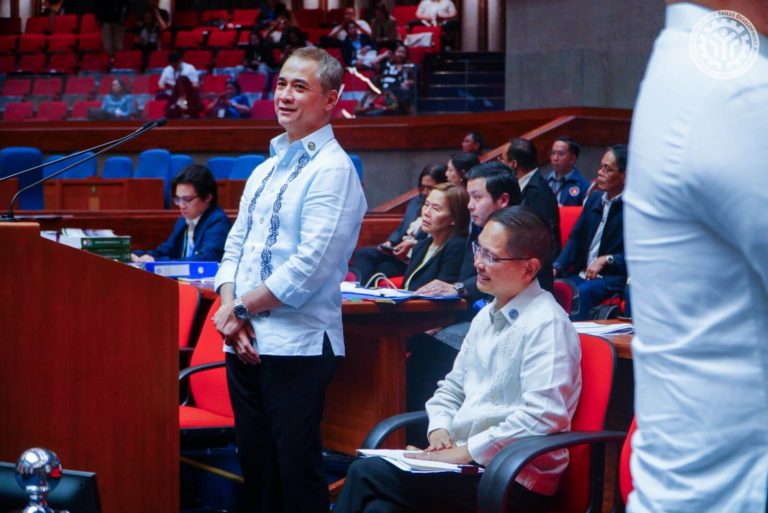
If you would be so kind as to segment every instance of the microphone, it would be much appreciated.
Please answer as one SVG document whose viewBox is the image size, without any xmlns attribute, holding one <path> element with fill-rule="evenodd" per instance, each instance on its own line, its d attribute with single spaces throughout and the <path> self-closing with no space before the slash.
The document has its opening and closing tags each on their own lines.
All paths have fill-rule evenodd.
<svg viewBox="0 0 768 513">
<path fill-rule="evenodd" d="M 4 177 L 0 177 L 0 182 L 2 182 L 36 170 L 46 166 L 58 163 L 62 161 L 80 156 L 90 151 L 98 150 L 112 144 L 120 141 L 141 130 L 150 129 L 156 126 L 164 126 L 168 121 L 164 118 L 160 118 L 156 120 L 149 121 L 141 127 L 130 134 L 107 142 L 96 145 L 90 148 L 85 149 L 69 155 L 64 156 L 52 161 L 46 162 Z"/>
<path fill-rule="evenodd" d="M 124 137 L 99 145 L 93 148 L 103 148 L 91 155 L 70 165 L 23 188 L 16 192 L 12 199 L 8 210 L 0 215 L 0 222 L 15 221 L 13 207 L 18 197 L 23 193 L 65 172 L 74 167 L 94 158 L 147 132 L 158 126 L 164 126 L 167 122 L 166 118 L 160 118 L 148 122 L 138 129 Z M 32 169 L 21 172 L 30 171 Z M 58 159 L 57 162 L 62 159 Z"/>
</svg>

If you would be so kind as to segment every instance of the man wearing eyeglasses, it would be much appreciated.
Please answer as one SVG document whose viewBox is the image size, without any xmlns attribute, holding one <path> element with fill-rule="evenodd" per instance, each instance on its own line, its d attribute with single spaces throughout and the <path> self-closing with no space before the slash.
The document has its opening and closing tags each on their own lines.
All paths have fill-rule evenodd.
<svg viewBox="0 0 768 513">
<path fill-rule="evenodd" d="M 474 246 L 478 288 L 494 298 L 475 317 L 454 366 L 425 405 L 429 419 L 428 445 L 424 451 L 410 454 L 415 459 L 453 463 L 487 465 L 498 451 L 520 438 L 568 431 L 581 392 L 580 351 L 578 335 L 565 313 L 550 293 L 542 290 L 536 279 L 541 263 L 549 258 L 551 239 L 548 228 L 532 210 L 518 206 L 503 209 L 491 214 Z M 413 474 L 402 470 L 380 458 L 364 458 L 353 463 L 348 472 L 345 485 L 334 509 L 334 513 L 369 513 L 382 511 L 475 512 L 479 476 L 449 473 Z M 509 489 L 509 503 L 513 510 L 533 513 L 545 511 L 570 458 L 566 450 L 557 450 L 540 457 L 524 468 Z"/>
<path fill-rule="evenodd" d="M 217 204 L 217 188 L 215 179 L 209 169 L 200 165 L 190 165 L 179 172 L 172 185 L 174 203 L 179 207 L 181 214 L 168 239 L 153 250 L 145 252 L 141 251 L 134 252 L 131 256 L 132 262 L 148 262 L 159 260 L 220 261 L 223 255 L 225 243 L 231 224 L 226 214 Z"/>
<path fill-rule="evenodd" d="M 623 219 L 623 209 L 622 194 L 624 189 L 627 160 L 627 145 L 614 145 L 609 148 L 602 158 L 597 174 L 597 186 L 599 190 L 588 198 L 563 250 L 553 264 L 554 277 L 564 277 L 578 287 L 580 309 L 570 317 L 575 321 L 588 319 L 592 308 L 615 292 L 624 290 L 627 274 L 624 252 Z"/>
</svg>

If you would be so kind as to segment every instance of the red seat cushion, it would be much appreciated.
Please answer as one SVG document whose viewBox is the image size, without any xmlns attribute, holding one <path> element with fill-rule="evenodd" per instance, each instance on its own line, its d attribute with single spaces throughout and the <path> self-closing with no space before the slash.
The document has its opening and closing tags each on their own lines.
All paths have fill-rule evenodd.
<svg viewBox="0 0 768 513">
<path fill-rule="evenodd" d="M 179 406 L 179 415 L 180 429 L 215 427 L 221 427 L 234 426 L 234 417 L 227 417 L 193 407 L 189 406 Z"/>
</svg>

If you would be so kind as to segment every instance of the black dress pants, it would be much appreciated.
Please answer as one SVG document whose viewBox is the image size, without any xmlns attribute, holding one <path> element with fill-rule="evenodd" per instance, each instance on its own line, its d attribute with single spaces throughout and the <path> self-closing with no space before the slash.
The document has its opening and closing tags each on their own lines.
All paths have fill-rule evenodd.
<svg viewBox="0 0 768 513">
<path fill-rule="evenodd" d="M 350 466 L 344 486 L 332 513 L 475 513 L 477 505 L 477 492 L 480 476 L 449 473 L 412 474 L 401 470 L 380 458 L 364 458 L 356 461 Z M 543 511 L 550 503 L 550 497 L 534 493 L 514 482 L 510 496 L 510 507 L 513 512 L 535 513 Z"/>
<path fill-rule="evenodd" d="M 261 365 L 244 364 L 232 353 L 225 356 L 230 397 L 235 415 L 235 432 L 240 464 L 245 480 L 245 485 L 250 511 L 264 513 L 327 513 L 329 506 L 327 487 L 323 466 L 320 428 L 326 389 L 340 358 L 333 355 L 329 340 L 326 335 L 321 356 L 261 356 Z"/>
</svg>

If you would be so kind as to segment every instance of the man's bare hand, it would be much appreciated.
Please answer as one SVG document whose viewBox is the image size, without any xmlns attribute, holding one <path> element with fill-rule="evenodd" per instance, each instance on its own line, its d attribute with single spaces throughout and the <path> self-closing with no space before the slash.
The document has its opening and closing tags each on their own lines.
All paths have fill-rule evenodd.
<svg viewBox="0 0 768 513">
<path fill-rule="evenodd" d="M 212 319 L 218 331 L 225 337 L 230 337 L 236 334 L 242 328 L 244 321 L 234 316 L 234 303 L 228 303 L 221 306 L 214 315 Z"/>
<path fill-rule="evenodd" d="M 587 269 L 585 273 L 585 280 L 591 280 L 599 277 L 600 273 L 607 263 L 607 256 L 599 256 Z"/>
<path fill-rule="evenodd" d="M 406 458 L 421 460 L 434 461 L 463 465 L 472 463 L 473 460 L 466 446 L 464 446 L 438 451 L 411 453 L 405 453 Z"/>
<path fill-rule="evenodd" d="M 225 338 L 225 343 L 234 349 L 238 357 L 242 362 L 252 364 L 257 364 L 261 363 L 260 356 L 253 346 L 253 341 L 256 336 L 250 323 L 246 323 L 233 335 Z"/>
<path fill-rule="evenodd" d="M 432 280 L 414 292 L 417 294 L 434 297 L 455 296 L 456 294 L 456 290 L 453 285 L 439 280 Z"/>
<path fill-rule="evenodd" d="M 454 448 L 455 444 L 448 431 L 441 428 L 442 429 L 437 429 L 429 433 L 428 438 L 430 445 L 425 450 L 425 452 L 439 451 L 441 450 Z"/>
</svg>

